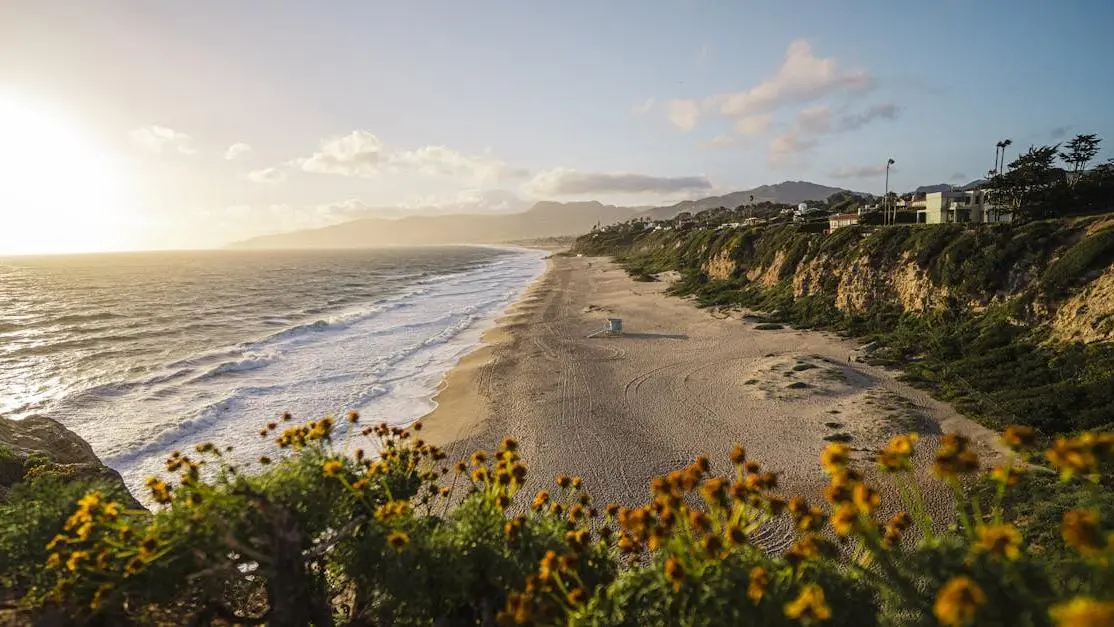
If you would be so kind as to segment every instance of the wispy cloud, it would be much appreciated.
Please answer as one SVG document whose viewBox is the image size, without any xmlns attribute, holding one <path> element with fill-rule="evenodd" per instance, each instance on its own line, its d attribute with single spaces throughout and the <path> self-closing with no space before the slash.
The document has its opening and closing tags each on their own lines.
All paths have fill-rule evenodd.
<svg viewBox="0 0 1114 627">
<path fill-rule="evenodd" d="M 735 130 L 740 134 L 746 136 L 756 136 L 764 134 L 770 127 L 772 123 L 772 115 L 757 115 L 745 117 L 739 120 L 735 126 Z"/>
<path fill-rule="evenodd" d="M 530 173 L 526 169 L 512 167 L 498 160 L 484 156 L 474 156 L 466 155 L 445 146 L 426 146 L 418 149 L 393 153 L 388 156 L 386 162 L 389 167 L 401 170 L 412 170 L 428 174 L 452 176 L 466 178 L 477 184 L 490 183 L 507 180 L 527 178 Z"/>
<path fill-rule="evenodd" d="M 246 143 L 238 142 L 231 145 L 225 152 L 224 157 L 227 160 L 232 160 L 243 154 L 251 151 L 251 146 Z"/>
<path fill-rule="evenodd" d="M 247 174 L 247 178 L 253 182 L 271 184 L 286 182 L 288 176 L 287 170 L 273 167 L 269 167 L 263 169 L 252 171 Z"/>
<path fill-rule="evenodd" d="M 822 136 L 835 133 L 843 133 L 858 130 L 876 120 L 895 120 L 901 111 L 897 105 L 890 103 L 871 106 L 862 111 L 845 113 L 836 115 L 828 105 L 817 105 L 805 108 L 798 113 L 789 129 L 773 139 L 768 146 L 767 159 L 772 166 L 781 166 L 792 162 L 792 157 L 808 151 L 818 145 Z"/>
<path fill-rule="evenodd" d="M 958 182 L 965 181 L 969 180 L 969 177 L 965 173 L 957 172 L 952 174 L 949 178 L 950 181 Z"/>
<path fill-rule="evenodd" d="M 182 154 L 192 155 L 196 152 L 193 146 L 193 138 L 189 135 L 164 126 L 156 125 L 131 130 L 129 135 L 133 141 L 159 154 L 165 150 L 175 151 Z"/>
<path fill-rule="evenodd" d="M 849 166 L 841 167 L 829 172 L 829 176 L 836 179 L 852 179 L 875 178 L 883 175 L 886 167 L 885 164 L 867 164 L 869 165 Z M 891 166 L 891 171 L 896 171 L 895 167 Z"/>
<path fill-rule="evenodd" d="M 528 184 L 529 190 L 537 196 L 568 196 L 592 194 L 666 194 L 692 190 L 708 190 L 713 186 L 705 176 L 671 177 L 663 177 L 629 173 L 603 173 L 583 172 L 562 168 L 558 168 L 539 173 Z"/>
<path fill-rule="evenodd" d="M 639 115 L 644 115 L 653 109 L 656 104 L 656 97 L 649 97 L 644 101 L 632 107 L 632 113 Z"/>
<path fill-rule="evenodd" d="M 772 166 L 779 167 L 792 163 L 797 156 L 813 148 L 817 144 L 816 140 L 803 135 L 798 131 L 791 130 L 775 136 L 768 145 L 767 156 L 769 162 Z"/>
<path fill-rule="evenodd" d="M 896 104 L 890 103 L 871 106 L 863 112 L 849 114 L 842 116 L 839 120 L 836 130 L 841 131 L 850 131 L 859 129 L 876 120 L 895 120 L 900 113 L 900 109 Z"/>
<path fill-rule="evenodd" d="M 817 58 L 808 41 L 801 39 L 790 43 L 782 64 L 772 76 L 745 90 L 714 95 L 698 99 L 682 99 L 671 101 L 668 113 L 669 119 L 681 130 L 692 130 L 702 114 L 711 113 L 738 120 L 744 118 L 773 112 L 790 105 L 809 103 L 838 93 L 857 94 L 867 91 L 874 85 L 874 78 L 863 69 L 844 70 L 835 58 Z"/>
</svg>

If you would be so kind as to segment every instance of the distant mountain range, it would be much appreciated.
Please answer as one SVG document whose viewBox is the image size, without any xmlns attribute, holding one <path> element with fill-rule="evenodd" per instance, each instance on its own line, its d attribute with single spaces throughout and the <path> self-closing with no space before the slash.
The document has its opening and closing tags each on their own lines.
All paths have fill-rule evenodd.
<svg viewBox="0 0 1114 627">
<path fill-rule="evenodd" d="M 630 218 L 637 213 L 630 208 L 605 205 L 595 201 L 566 203 L 546 202 L 537 203 L 525 212 L 506 214 L 464 214 L 408 217 L 399 219 L 363 218 L 327 227 L 258 237 L 234 244 L 231 248 L 264 249 L 300 249 L 355 248 L 390 246 L 500 243 L 517 240 L 584 234 L 598 223 L 606 224 Z"/>
<path fill-rule="evenodd" d="M 665 219 L 673 217 L 682 212 L 696 213 L 700 211 L 721 207 L 733 208 L 750 203 L 752 195 L 754 203 L 769 202 L 783 204 L 797 204 L 810 201 L 822 202 L 832 195 L 846 190 L 803 181 L 787 181 L 772 185 L 763 185 L 752 189 L 734 192 L 725 195 L 685 201 L 669 206 L 654 208 L 642 213 L 656 219 Z"/>
<path fill-rule="evenodd" d="M 845 190 L 802 181 L 788 181 L 719 196 L 687 201 L 664 207 L 621 207 L 594 202 L 538 202 L 526 211 L 511 213 L 491 211 L 434 215 L 411 215 L 396 219 L 385 217 L 366 217 L 327 227 L 258 237 L 232 244 L 231 249 L 317 249 L 418 245 L 483 244 L 584 234 L 597 224 L 607 224 L 642 216 L 657 219 L 671 218 L 682 212 L 693 213 L 719 207 L 736 207 L 753 201 L 792 204 L 808 201 L 822 201 L 834 194 Z M 393 215 L 393 211 L 384 208 L 367 212 L 377 216 Z"/>
</svg>

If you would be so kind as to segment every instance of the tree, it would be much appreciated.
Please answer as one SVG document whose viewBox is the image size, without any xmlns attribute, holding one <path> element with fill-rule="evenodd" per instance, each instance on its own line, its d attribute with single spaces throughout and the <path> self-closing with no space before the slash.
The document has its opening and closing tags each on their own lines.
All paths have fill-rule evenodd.
<svg viewBox="0 0 1114 627">
<path fill-rule="evenodd" d="M 1060 158 L 1067 164 L 1072 165 L 1072 174 L 1077 174 L 1085 170 L 1086 164 L 1097 155 L 1101 139 L 1095 134 L 1079 134 L 1065 145 L 1066 152 L 1059 152 Z"/>
<path fill-rule="evenodd" d="M 988 181 L 989 195 L 992 204 L 1000 211 L 1003 207 L 1014 214 L 1015 218 L 1031 218 L 1044 217 L 1048 212 L 1054 188 L 1063 181 L 1063 172 L 1054 166 L 1059 144 L 1050 146 L 1032 147 L 1008 165 L 1010 169 Z"/>
<path fill-rule="evenodd" d="M 999 170 L 1001 173 L 1005 168 L 1005 163 L 1006 149 L 1012 144 L 1012 140 L 1008 138 L 1002 141 L 1001 166 Z"/>
</svg>

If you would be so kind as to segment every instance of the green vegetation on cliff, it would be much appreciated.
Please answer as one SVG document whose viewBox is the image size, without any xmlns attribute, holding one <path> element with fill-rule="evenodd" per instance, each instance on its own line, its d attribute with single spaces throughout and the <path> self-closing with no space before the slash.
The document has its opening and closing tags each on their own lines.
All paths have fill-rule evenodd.
<svg viewBox="0 0 1114 627">
<path fill-rule="evenodd" d="M 677 295 L 694 295 L 703 306 L 742 306 L 764 312 L 774 321 L 834 330 L 872 342 L 870 359 L 905 369 L 908 378 L 955 404 L 961 411 L 995 428 L 1011 423 L 1032 425 L 1048 436 L 1088 429 L 1107 429 L 1114 425 L 1114 342 L 1114 300 L 1088 291 L 1114 275 L 1114 226 L 1098 217 L 1074 222 L 1039 221 L 1016 225 L 950 225 L 842 228 L 829 235 L 812 233 L 793 225 L 729 229 L 645 230 L 618 226 L 579 238 L 576 252 L 616 256 L 634 274 L 650 274 L 667 270 L 681 271 L 682 278 L 672 289 Z M 1072 298 L 1085 317 L 1057 314 Z"/>
</svg>

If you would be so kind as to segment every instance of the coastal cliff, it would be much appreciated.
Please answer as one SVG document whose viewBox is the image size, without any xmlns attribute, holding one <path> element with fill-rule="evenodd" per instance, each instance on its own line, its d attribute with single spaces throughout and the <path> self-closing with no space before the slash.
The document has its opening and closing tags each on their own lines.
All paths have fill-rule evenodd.
<svg viewBox="0 0 1114 627">
<path fill-rule="evenodd" d="M 881 228 L 845 227 L 828 234 L 798 225 L 702 228 L 681 224 L 655 231 L 636 224 L 615 226 L 581 237 L 573 248 L 576 253 L 615 256 L 632 272 L 645 276 L 669 270 L 682 273 L 674 293 L 694 296 L 705 306 L 742 306 L 796 326 L 836 330 L 874 343 L 873 360 L 905 368 L 911 378 L 955 402 L 961 410 L 994 426 L 1025 420 L 1049 433 L 1107 426 L 1114 420 L 1109 395 L 1100 389 L 1114 384 L 1114 218 L 1096 217 L 1071 221 L 1040 221 L 1017 225 L 913 225 Z"/>
<path fill-rule="evenodd" d="M 48 474 L 56 475 L 67 481 L 81 479 L 101 482 L 119 488 L 119 492 L 130 497 L 119 474 L 102 463 L 88 443 L 75 433 L 54 420 L 40 416 L 32 416 L 22 420 L 0 419 L 0 502 L 4 501 L 7 493 L 12 486 Z M 128 506 L 139 508 L 140 504 L 132 499 Z"/>
</svg>

